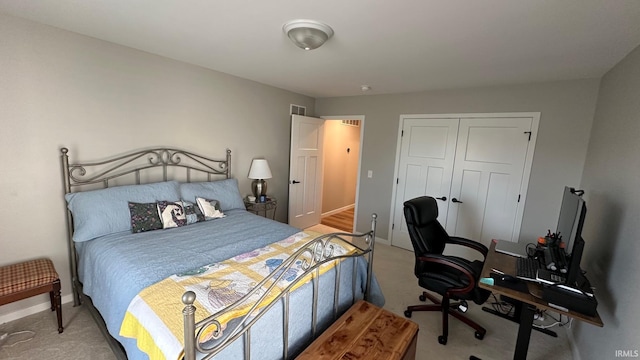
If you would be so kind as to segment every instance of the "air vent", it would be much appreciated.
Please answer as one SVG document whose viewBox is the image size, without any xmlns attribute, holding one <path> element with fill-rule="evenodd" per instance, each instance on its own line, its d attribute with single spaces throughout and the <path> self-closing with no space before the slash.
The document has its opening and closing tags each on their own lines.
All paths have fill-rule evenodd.
<svg viewBox="0 0 640 360">
<path fill-rule="evenodd" d="M 350 126 L 359 127 L 360 125 L 360 120 L 350 119 L 348 120 L 341 120 L 341 124 L 343 125 Z"/>
<path fill-rule="evenodd" d="M 298 105 L 292 104 L 290 106 L 290 114 L 293 115 L 300 115 L 305 116 L 306 114 L 306 107 Z"/>
</svg>

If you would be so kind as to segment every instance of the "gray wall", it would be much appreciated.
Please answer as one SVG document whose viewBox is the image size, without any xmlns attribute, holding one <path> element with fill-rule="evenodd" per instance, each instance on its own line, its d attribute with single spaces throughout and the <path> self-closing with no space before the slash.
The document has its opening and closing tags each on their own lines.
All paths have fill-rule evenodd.
<svg viewBox="0 0 640 360">
<path fill-rule="evenodd" d="M 364 231 L 368 228 L 370 212 L 379 214 L 378 235 L 383 238 L 388 237 L 399 118 L 400 114 L 477 113 L 516 112 L 541 112 L 539 130 L 521 232 L 521 241 L 530 241 L 545 233 L 547 229 L 555 229 L 564 185 L 578 186 L 581 178 L 598 89 L 598 79 L 579 80 L 509 86 L 504 86 L 391 95 L 324 98 L 316 100 L 316 114 L 323 116 L 345 114 L 365 114 L 365 123 L 357 214 L 357 230 Z M 366 178 L 366 170 L 373 170 L 373 179 Z"/>
<path fill-rule="evenodd" d="M 640 350 L 638 327 L 640 320 L 637 304 L 640 293 L 638 285 L 640 281 L 640 202 L 640 48 L 639 46 L 602 78 L 582 182 L 588 209 L 583 234 L 586 243 L 582 266 L 595 289 L 599 301 L 598 310 L 604 323 L 604 329 L 577 322 L 572 329 L 576 347 L 582 359 L 614 359 L 616 350 Z"/>
<path fill-rule="evenodd" d="M 0 209 L 0 265 L 47 255 L 53 260 L 62 280 L 63 296 L 70 294 L 64 205 L 59 155 L 60 146 L 69 147 L 72 158 L 90 160 L 133 149 L 162 145 L 179 147 L 217 157 L 224 157 L 226 147 L 232 149 L 232 174 L 239 179 L 241 193 L 250 193 L 248 170 L 253 157 L 264 157 L 269 160 L 273 176 L 269 181 L 269 193 L 281 200 L 276 218 L 285 222 L 287 210 L 290 120 L 288 107 L 291 103 L 303 105 L 313 114 L 314 99 L 250 81 L 87 37 L 0 14 L 0 152 L 3 156 L 0 195 L 4 205 Z M 45 296 L 0 307 L 0 324 L 8 313 L 47 301 Z"/>
</svg>

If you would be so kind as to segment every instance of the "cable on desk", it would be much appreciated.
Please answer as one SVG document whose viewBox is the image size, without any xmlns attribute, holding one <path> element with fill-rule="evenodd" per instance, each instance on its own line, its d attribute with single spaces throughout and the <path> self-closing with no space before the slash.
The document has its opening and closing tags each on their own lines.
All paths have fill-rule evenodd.
<svg viewBox="0 0 640 360">
<path fill-rule="evenodd" d="M 568 329 L 569 327 L 570 329 L 573 318 L 566 316 L 567 317 L 567 321 L 562 321 L 563 314 L 558 314 L 560 318 L 556 318 L 550 314 L 547 310 L 545 310 L 541 313 L 548 317 L 554 320 L 555 321 L 551 324 L 544 325 L 542 324 L 538 324 L 534 323 L 533 326 L 537 328 L 544 329 L 550 328 L 555 326 L 558 325 L 559 327 L 563 327 L 567 325 L 569 325 Z"/>
<path fill-rule="evenodd" d="M 498 300 L 496 296 L 492 292 L 491 296 L 495 299 L 494 300 L 491 304 L 494 310 L 501 313 L 505 315 L 510 315 L 511 313 L 514 309 L 514 305 L 510 303 L 503 301 Z M 508 306 L 507 310 L 505 308 Z"/>
<path fill-rule="evenodd" d="M 537 295 L 533 293 L 529 290 L 528 293 L 532 296 L 539 299 L 542 299 L 542 296 L 541 295 Z"/>
<path fill-rule="evenodd" d="M 553 327 L 557 325 L 560 327 L 563 327 L 567 325 L 568 323 L 568 327 L 566 327 L 570 330 L 573 319 L 568 317 L 568 320 L 565 322 L 555 321 L 554 323 L 547 325 L 533 324 L 534 327 L 542 329 L 545 329 Z"/>
<path fill-rule="evenodd" d="M 530 258 L 535 256 L 535 253 L 537 249 L 537 245 L 533 243 L 528 243 L 525 248 L 526 250 L 527 256 L 530 257 Z"/>
</svg>

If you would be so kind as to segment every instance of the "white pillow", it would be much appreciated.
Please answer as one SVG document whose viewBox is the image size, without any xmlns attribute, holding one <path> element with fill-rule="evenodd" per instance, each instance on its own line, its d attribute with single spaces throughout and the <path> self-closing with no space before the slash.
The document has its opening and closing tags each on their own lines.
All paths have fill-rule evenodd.
<svg viewBox="0 0 640 360">
<path fill-rule="evenodd" d="M 198 197 L 197 196 L 196 202 L 201 211 L 204 215 L 206 220 L 214 219 L 217 218 L 221 218 L 225 216 L 220 209 L 219 201 L 215 200 L 210 200 Z"/>
</svg>

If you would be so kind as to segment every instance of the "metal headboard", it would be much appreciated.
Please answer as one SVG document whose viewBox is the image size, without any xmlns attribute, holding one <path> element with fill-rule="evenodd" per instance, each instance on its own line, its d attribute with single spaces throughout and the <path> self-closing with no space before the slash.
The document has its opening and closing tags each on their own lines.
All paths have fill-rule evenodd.
<svg viewBox="0 0 640 360">
<path fill-rule="evenodd" d="M 119 156 L 96 162 L 83 162 L 73 163 L 69 162 L 68 148 L 60 148 L 62 165 L 64 194 L 81 191 L 88 188 L 106 188 L 119 185 L 174 180 L 189 182 L 194 178 L 203 178 L 209 181 L 219 178 L 231 178 L 231 150 L 226 149 L 226 158 L 222 160 L 209 158 L 187 151 L 173 148 L 160 147 L 156 148 L 133 151 Z M 73 220 L 71 212 L 67 209 L 67 222 L 69 254 L 74 300 L 74 306 L 80 305 L 80 286 L 77 271 L 77 256 L 73 239 Z M 168 174 L 170 168 L 175 168 L 179 172 Z M 162 170 L 161 177 L 153 171 Z"/>
</svg>

